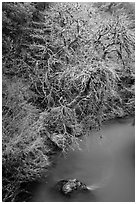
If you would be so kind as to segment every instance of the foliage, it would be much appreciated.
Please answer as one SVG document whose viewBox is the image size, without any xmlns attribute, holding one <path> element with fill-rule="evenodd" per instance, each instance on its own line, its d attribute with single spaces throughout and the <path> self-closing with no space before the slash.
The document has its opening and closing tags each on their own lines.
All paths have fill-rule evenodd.
<svg viewBox="0 0 137 204">
<path fill-rule="evenodd" d="M 3 201 L 16 201 L 18 194 L 21 190 L 21 185 L 26 182 L 45 179 L 46 172 L 51 164 L 53 154 L 59 151 L 65 153 L 70 148 L 79 148 L 78 144 L 79 136 L 85 135 L 89 130 L 95 128 L 100 129 L 102 121 L 118 117 L 123 117 L 127 115 L 134 114 L 135 98 L 134 91 L 135 87 L 134 83 L 135 79 L 134 66 L 134 35 L 135 31 L 134 16 L 134 5 L 129 3 L 83 3 L 61 2 L 57 3 L 43 2 L 21 2 L 3 2 L 3 28 L 3 88 L 3 194 Z"/>
</svg>

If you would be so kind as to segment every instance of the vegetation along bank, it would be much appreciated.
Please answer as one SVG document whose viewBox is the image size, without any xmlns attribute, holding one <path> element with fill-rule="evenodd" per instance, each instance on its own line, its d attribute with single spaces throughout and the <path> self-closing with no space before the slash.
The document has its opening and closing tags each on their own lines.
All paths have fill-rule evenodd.
<svg viewBox="0 0 137 204">
<path fill-rule="evenodd" d="M 30 193 L 26 187 L 28 184 L 45 181 L 49 170 L 58 152 L 62 153 L 66 153 L 69 148 L 74 149 L 78 147 L 78 141 L 80 136 L 84 136 L 87 132 L 95 128 L 99 130 L 103 121 L 107 121 L 114 118 L 134 115 L 135 101 L 135 59 L 134 55 L 135 51 L 135 44 L 134 40 L 135 28 L 135 16 L 134 3 L 116 2 L 107 3 L 103 2 L 90 3 L 56 2 L 52 3 L 48 2 L 2 2 L 2 61 L 3 65 L 2 94 L 3 99 L 2 103 L 3 151 L 3 159 L 2 163 L 3 173 L 3 201 L 25 201 L 29 199 Z"/>
</svg>

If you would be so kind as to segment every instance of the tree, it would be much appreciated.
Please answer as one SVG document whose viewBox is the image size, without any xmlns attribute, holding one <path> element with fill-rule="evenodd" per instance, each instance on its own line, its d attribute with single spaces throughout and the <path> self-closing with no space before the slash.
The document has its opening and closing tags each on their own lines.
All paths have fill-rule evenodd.
<svg viewBox="0 0 137 204">
<path fill-rule="evenodd" d="M 126 115 L 134 114 L 134 80 L 135 80 L 134 67 L 134 5 L 127 3 L 106 3 L 102 2 L 96 3 L 85 3 L 81 2 L 75 3 L 55 2 L 57 3 L 37 2 L 8 2 L 3 2 L 3 172 L 3 201 L 17 201 L 24 185 L 24 182 L 40 181 L 46 177 L 45 173 L 52 161 L 53 154 L 59 152 L 66 153 L 69 149 L 78 147 L 78 137 L 87 134 L 88 131 L 95 128 L 100 129 L 102 122 L 117 117 L 122 117 Z"/>
</svg>

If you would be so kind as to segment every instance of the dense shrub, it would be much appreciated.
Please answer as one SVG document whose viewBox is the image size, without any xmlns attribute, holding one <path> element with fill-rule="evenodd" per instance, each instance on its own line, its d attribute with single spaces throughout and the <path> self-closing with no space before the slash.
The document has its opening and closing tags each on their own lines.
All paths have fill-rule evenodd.
<svg viewBox="0 0 137 204">
<path fill-rule="evenodd" d="M 58 3 L 42 2 L 39 3 L 3 2 L 3 34 L 3 105 L 3 201 L 17 201 L 19 193 L 26 189 L 21 187 L 26 182 L 40 181 L 45 179 L 49 166 L 51 166 L 53 155 L 59 152 L 66 153 L 69 148 L 79 148 L 78 142 L 79 136 L 86 135 L 86 132 L 94 128 L 100 129 L 102 122 L 117 117 L 122 117 L 134 114 L 135 97 L 134 92 L 135 84 L 134 61 L 134 34 L 135 30 L 134 19 L 134 4 L 126 3 L 68 3 L 62 2 Z"/>
</svg>

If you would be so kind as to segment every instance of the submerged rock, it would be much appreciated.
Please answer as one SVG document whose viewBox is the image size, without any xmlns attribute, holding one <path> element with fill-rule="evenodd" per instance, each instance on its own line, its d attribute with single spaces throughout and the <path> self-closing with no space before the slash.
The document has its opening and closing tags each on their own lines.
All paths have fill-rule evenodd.
<svg viewBox="0 0 137 204">
<path fill-rule="evenodd" d="M 76 179 L 69 179 L 65 180 L 62 180 L 57 183 L 55 187 L 57 191 L 58 191 L 65 195 L 70 195 L 75 192 L 84 191 L 89 191 L 89 190 L 86 185 Z"/>
</svg>

